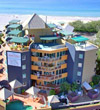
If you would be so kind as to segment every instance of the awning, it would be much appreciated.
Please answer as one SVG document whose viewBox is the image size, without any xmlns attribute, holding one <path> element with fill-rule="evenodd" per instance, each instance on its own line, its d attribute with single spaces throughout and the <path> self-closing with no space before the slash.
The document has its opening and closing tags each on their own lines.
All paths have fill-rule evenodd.
<svg viewBox="0 0 100 110">
<path fill-rule="evenodd" d="M 71 35 L 73 35 L 73 32 L 68 32 L 64 30 L 61 30 L 59 33 L 66 36 Z"/>
<path fill-rule="evenodd" d="M 34 96 L 35 95 L 41 90 L 33 86 L 31 87 L 27 90 L 25 91 L 28 93 Z"/>
<path fill-rule="evenodd" d="M 7 27 L 9 28 L 17 28 L 21 25 L 19 24 L 12 24 Z"/>
<path fill-rule="evenodd" d="M 55 24 L 51 23 L 50 24 L 46 24 L 51 28 L 56 28 L 57 26 Z"/>
<path fill-rule="evenodd" d="M 82 36 L 78 36 L 76 37 L 70 38 L 76 42 L 81 42 L 89 40 L 88 38 Z"/>
<path fill-rule="evenodd" d="M 19 43 L 26 43 L 30 40 L 28 38 L 24 37 L 13 37 L 10 41 L 10 42 Z"/>
<path fill-rule="evenodd" d="M 85 82 L 81 85 L 87 90 L 91 90 L 93 88 L 86 82 Z"/>
<path fill-rule="evenodd" d="M 5 88 L 4 88 L 0 90 L 0 99 L 6 100 L 8 98 L 12 95 L 13 95 L 13 93 L 7 89 Z"/>
<path fill-rule="evenodd" d="M 8 23 L 13 24 L 20 22 L 20 20 L 12 20 Z"/>
<path fill-rule="evenodd" d="M 48 102 L 51 103 L 55 103 L 60 102 L 58 96 L 56 95 L 50 95 L 52 96 L 48 96 Z"/>
<path fill-rule="evenodd" d="M 9 83 L 10 85 L 13 89 L 18 88 L 23 86 L 23 84 L 21 84 L 18 80 L 14 80 Z"/>
<path fill-rule="evenodd" d="M 40 37 L 41 40 L 55 40 L 59 39 L 59 37 Z"/>
<path fill-rule="evenodd" d="M 13 30 L 9 32 L 8 35 L 8 36 L 11 35 L 17 35 L 21 33 L 23 31 L 17 30 Z"/>
</svg>

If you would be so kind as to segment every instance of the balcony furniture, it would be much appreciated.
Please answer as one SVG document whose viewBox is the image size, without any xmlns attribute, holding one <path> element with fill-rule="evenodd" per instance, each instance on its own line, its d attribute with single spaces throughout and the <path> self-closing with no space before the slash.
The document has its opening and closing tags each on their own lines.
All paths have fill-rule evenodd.
<svg viewBox="0 0 100 110">
<path fill-rule="evenodd" d="M 88 96 L 92 99 L 94 99 L 98 97 L 99 93 L 94 90 L 90 90 L 89 92 L 88 90 Z"/>
<path fill-rule="evenodd" d="M 78 100 L 79 96 L 78 97 L 77 93 L 73 92 L 69 94 L 68 95 L 68 99 L 72 102 L 74 102 Z"/>
</svg>

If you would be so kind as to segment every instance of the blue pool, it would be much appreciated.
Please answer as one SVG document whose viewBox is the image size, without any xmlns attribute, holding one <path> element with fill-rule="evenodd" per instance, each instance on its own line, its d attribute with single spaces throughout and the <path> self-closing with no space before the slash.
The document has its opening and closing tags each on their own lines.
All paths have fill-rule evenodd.
<svg viewBox="0 0 100 110">
<path fill-rule="evenodd" d="M 6 110 L 31 110 L 34 109 L 30 106 L 25 106 L 22 104 L 24 103 L 18 100 L 15 101 L 11 102 L 8 104 L 7 105 Z"/>
</svg>

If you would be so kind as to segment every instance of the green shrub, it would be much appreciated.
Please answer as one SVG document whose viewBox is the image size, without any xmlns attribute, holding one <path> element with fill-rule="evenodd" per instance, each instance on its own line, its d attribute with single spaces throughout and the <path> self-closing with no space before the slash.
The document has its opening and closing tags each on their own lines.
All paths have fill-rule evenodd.
<svg viewBox="0 0 100 110">
<path fill-rule="evenodd" d="M 94 85 L 95 85 L 99 84 L 100 80 L 100 76 L 98 75 L 96 75 L 92 77 L 92 81 Z"/>
<path fill-rule="evenodd" d="M 63 92 L 67 91 L 67 93 L 70 89 L 71 91 L 71 85 L 69 83 L 65 82 L 61 84 L 60 87 L 61 92 Z"/>
<path fill-rule="evenodd" d="M 81 22 L 83 21 L 78 20 L 77 21 L 71 22 L 70 25 L 71 25 L 75 28 L 74 31 L 79 32 L 98 32 L 100 29 L 100 21 L 93 21 L 86 23 Z"/>
<path fill-rule="evenodd" d="M 56 95 L 55 90 L 50 90 L 49 95 L 55 95 L 55 93 Z"/>
</svg>

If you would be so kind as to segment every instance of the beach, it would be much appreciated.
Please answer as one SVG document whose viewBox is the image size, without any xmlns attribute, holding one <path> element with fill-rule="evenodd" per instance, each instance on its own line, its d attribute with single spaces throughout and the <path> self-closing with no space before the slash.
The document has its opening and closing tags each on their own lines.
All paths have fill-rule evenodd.
<svg viewBox="0 0 100 110">
<path fill-rule="evenodd" d="M 58 23 L 63 21 L 64 23 L 65 21 L 65 27 L 68 23 L 78 20 L 84 21 L 82 22 L 86 23 L 91 21 L 95 21 L 100 20 L 100 17 L 83 17 L 73 16 L 75 17 L 71 16 L 47 16 L 47 20 L 46 20 L 46 16 L 42 15 L 38 15 L 46 22 L 47 21 L 47 23 L 53 23 L 58 24 Z M 21 24 L 22 23 L 26 20 L 31 16 L 33 15 L 25 15 L 11 14 L 0 14 L 0 30 L 4 30 L 5 26 L 6 25 L 7 25 L 10 20 L 17 19 L 21 20 Z"/>
</svg>

